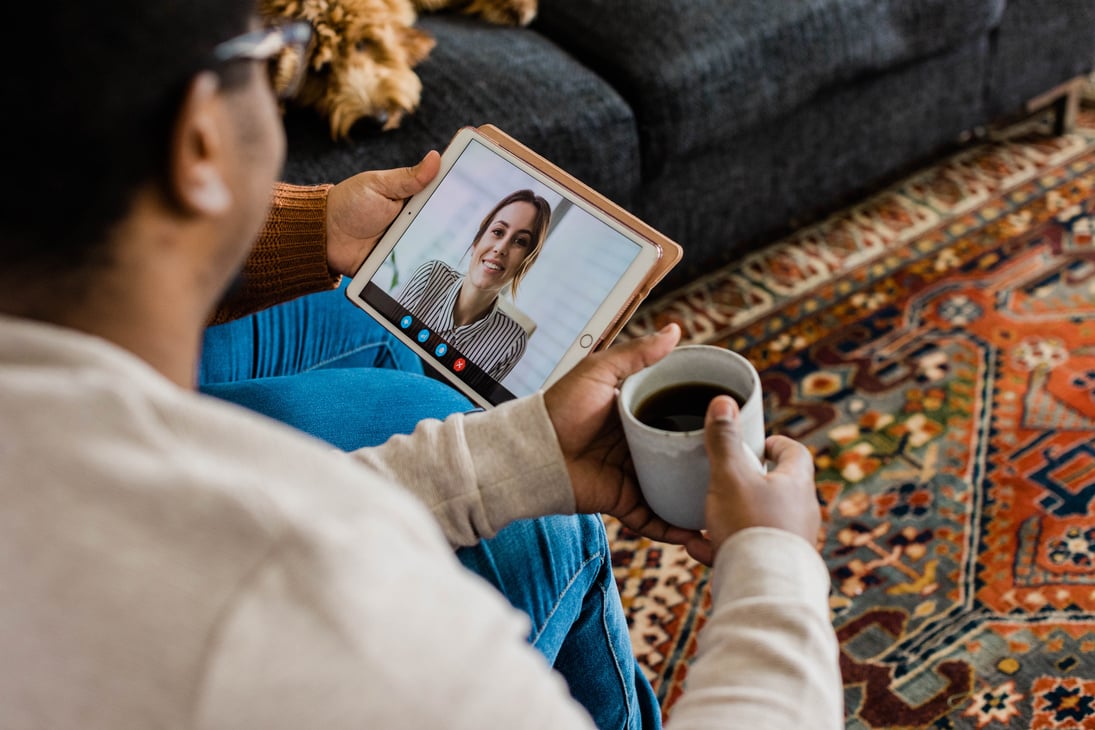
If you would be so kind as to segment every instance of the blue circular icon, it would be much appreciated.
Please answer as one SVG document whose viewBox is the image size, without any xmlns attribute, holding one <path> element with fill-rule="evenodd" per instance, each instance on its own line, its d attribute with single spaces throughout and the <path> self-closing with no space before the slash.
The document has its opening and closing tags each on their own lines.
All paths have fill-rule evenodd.
<svg viewBox="0 0 1095 730">
<path fill-rule="evenodd" d="M 435 355 L 440 358 L 444 356 L 447 352 L 447 345 L 444 343 L 439 343 L 435 349 Z"/>
<path fill-rule="evenodd" d="M 409 315 L 405 315 L 405 316 L 401 318 L 400 323 L 401 328 L 406 329 L 410 327 L 413 322 L 413 318 Z"/>
<path fill-rule="evenodd" d="M 429 329 L 423 329 L 418 332 L 417 336 L 417 340 L 421 343 L 425 343 L 428 339 L 430 335 Z"/>
</svg>

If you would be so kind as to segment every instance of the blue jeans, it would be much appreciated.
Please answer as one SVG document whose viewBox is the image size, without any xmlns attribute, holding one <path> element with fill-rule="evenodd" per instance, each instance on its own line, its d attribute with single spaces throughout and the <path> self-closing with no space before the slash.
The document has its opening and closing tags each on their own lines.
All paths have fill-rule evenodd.
<svg viewBox="0 0 1095 730">
<path fill-rule="evenodd" d="M 346 300 L 342 289 L 307 296 L 207 330 L 198 376 L 202 392 L 233 402 L 292 425 L 345 450 L 380 444 L 395 433 L 410 433 L 422 418 L 439 418 L 473 409 L 473 404 L 448 384 L 422 374 L 421 360 L 371 318 Z M 597 515 L 557 516 L 514 522 L 477 546 L 457 549 L 459 561 L 489 582 L 533 621 L 529 640 L 566 679 L 573 696 L 588 709 L 599 728 L 661 728 L 661 717 L 657 699 L 635 660 L 611 565 L 611 556 L 603 524 Z"/>
</svg>

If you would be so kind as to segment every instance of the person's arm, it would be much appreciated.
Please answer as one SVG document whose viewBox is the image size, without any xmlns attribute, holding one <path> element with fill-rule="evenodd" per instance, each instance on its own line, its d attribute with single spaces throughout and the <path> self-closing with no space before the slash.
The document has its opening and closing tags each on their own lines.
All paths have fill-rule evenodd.
<svg viewBox="0 0 1095 730">
<path fill-rule="evenodd" d="M 829 572 L 814 545 L 785 530 L 768 527 L 752 527 L 737 533 L 720 547 L 712 572 L 712 610 L 699 636 L 696 657 L 690 666 L 684 693 L 674 708 L 667 730 L 723 727 L 756 730 L 794 729 L 833 730 L 844 728 L 842 681 L 839 666 L 839 651 L 829 613 Z"/>
<path fill-rule="evenodd" d="M 525 398 L 507 402 L 487 412 L 452 416 L 444 421 L 430 420 L 421 421 L 411 435 L 395 435 L 382 445 L 353 452 L 352 456 L 411 491 L 433 512 L 452 546 L 470 545 L 493 535 L 507 524 L 515 520 L 553 514 L 574 514 L 575 502 L 566 467 L 540 394 Z"/>
<path fill-rule="evenodd" d="M 738 407 L 732 398 L 720 395 L 709 405 L 705 425 L 706 447 L 712 469 L 705 504 L 706 533 L 716 553 L 712 573 L 712 613 L 698 640 L 698 652 L 681 701 L 674 709 L 672 728 L 712 728 L 714 719 L 734 717 L 733 726 L 752 729 L 801 728 L 824 730 L 843 728 L 843 691 L 838 646 L 829 613 L 829 572 L 815 545 L 821 524 L 815 484 L 813 458 L 805 446 L 782 435 L 766 439 L 766 459 L 773 465 L 765 474 L 755 468 L 742 439 Z"/>
<path fill-rule="evenodd" d="M 380 446 L 353 452 L 352 456 L 410 490 L 433 511 L 452 545 L 467 545 L 494 534 L 512 520 L 576 512 L 612 514 L 630 529 L 651 539 L 683 545 L 703 540 L 699 532 L 671 526 L 649 509 L 636 483 L 615 410 L 615 389 L 622 378 L 662 357 L 680 338 L 675 324 L 654 335 L 639 338 L 587 356 L 547 391 L 507 402 L 483 412 L 420 422 L 411 435 L 396 435 Z"/>
<path fill-rule="evenodd" d="M 406 727 L 590 729 L 593 725 L 545 661 L 527 642 L 529 623 L 487 585 L 462 568 L 421 509 L 382 484 L 356 484 L 359 475 L 336 481 L 327 473 L 321 492 L 335 492 L 332 514 L 320 515 L 293 502 L 285 508 L 308 533 L 289 532 L 268 550 L 225 609 L 209 640 L 195 689 L 194 727 L 199 728 Z M 780 529 L 759 527 L 741 530 L 720 548 L 712 574 L 713 610 L 699 637 L 699 650 L 667 729 L 826 730 L 843 727 L 835 642 L 827 618 L 827 572 L 811 544 Z M 276 507 L 264 511 L 265 524 L 276 521 Z M 368 492 L 364 505 L 352 496 Z"/>
<path fill-rule="evenodd" d="M 304 295 L 337 287 L 341 276 L 355 273 L 400 210 L 406 198 L 420 191 L 437 173 L 440 157 L 431 151 L 417 166 L 359 173 L 335 185 L 302 186 L 279 183 L 275 185 L 271 208 L 266 222 L 235 284 L 225 295 L 210 319 L 209 324 L 219 324 Z"/>
<path fill-rule="evenodd" d="M 244 265 L 237 281 L 222 300 L 210 320 L 210 324 L 219 324 L 303 295 L 331 289 L 338 285 L 341 276 L 332 273 L 328 265 L 326 225 L 328 192 L 332 185 L 300 186 L 278 183 L 275 187 L 271 210 L 256 243 Z"/>
<path fill-rule="evenodd" d="M 700 634 L 700 650 L 669 728 L 808 728 L 819 730 L 842 728 L 843 693 L 836 640 L 829 618 L 827 569 L 813 544 L 820 522 L 811 456 L 805 446 L 779 435 L 767 439 L 767 458 L 775 465 L 766 473 L 759 472 L 745 452 L 732 398 L 716 398 L 709 410 L 706 428 L 713 475 L 707 496 L 707 535 L 665 525 L 646 506 L 627 466 L 626 449 L 613 416 L 615 386 L 624 377 L 664 356 L 680 336 L 673 327 L 587 357 L 545 393 L 507 403 L 484 413 L 425 422 L 411 436 L 397 436 L 383 446 L 354 454 L 397 479 L 427 503 L 451 542 L 462 545 L 493 533 L 511 519 L 574 511 L 613 514 L 631 529 L 655 539 L 685 544 L 691 554 L 713 566 L 712 616 Z"/>
</svg>

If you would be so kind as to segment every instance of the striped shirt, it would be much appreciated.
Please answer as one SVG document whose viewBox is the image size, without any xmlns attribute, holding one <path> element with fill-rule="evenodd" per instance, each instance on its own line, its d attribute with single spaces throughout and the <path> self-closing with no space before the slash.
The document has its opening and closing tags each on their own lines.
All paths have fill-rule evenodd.
<svg viewBox="0 0 1095 730">
<path fill-rule="evenodd" d="M 453 321 L 453 313 L 464 275 L 442 261 L 434 260 L 421 265 L 413 274 L 396 297 L 399 303 L 420 319 L 435 333 L 496 381 L 501 381 L 512 369 L 525 352 L 528 338 L 526 331 L 518 322 L 500 310 L 496 301 L 487 315 L 475 322 L 457 327 Z"/>
</svg>

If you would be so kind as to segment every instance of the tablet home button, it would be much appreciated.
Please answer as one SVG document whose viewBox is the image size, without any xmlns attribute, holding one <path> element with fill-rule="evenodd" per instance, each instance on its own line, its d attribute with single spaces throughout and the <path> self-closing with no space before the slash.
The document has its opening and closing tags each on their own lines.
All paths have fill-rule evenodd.
<svg viewBox="0 0 1095 730">
<path fill-rule="evenodd" d="M 593 336 L 589 334 L 585 334 L 580 338 L 580 343 L 581 347 L 588 349 L 592 345 L 593 341 Z"/>
</svg>

